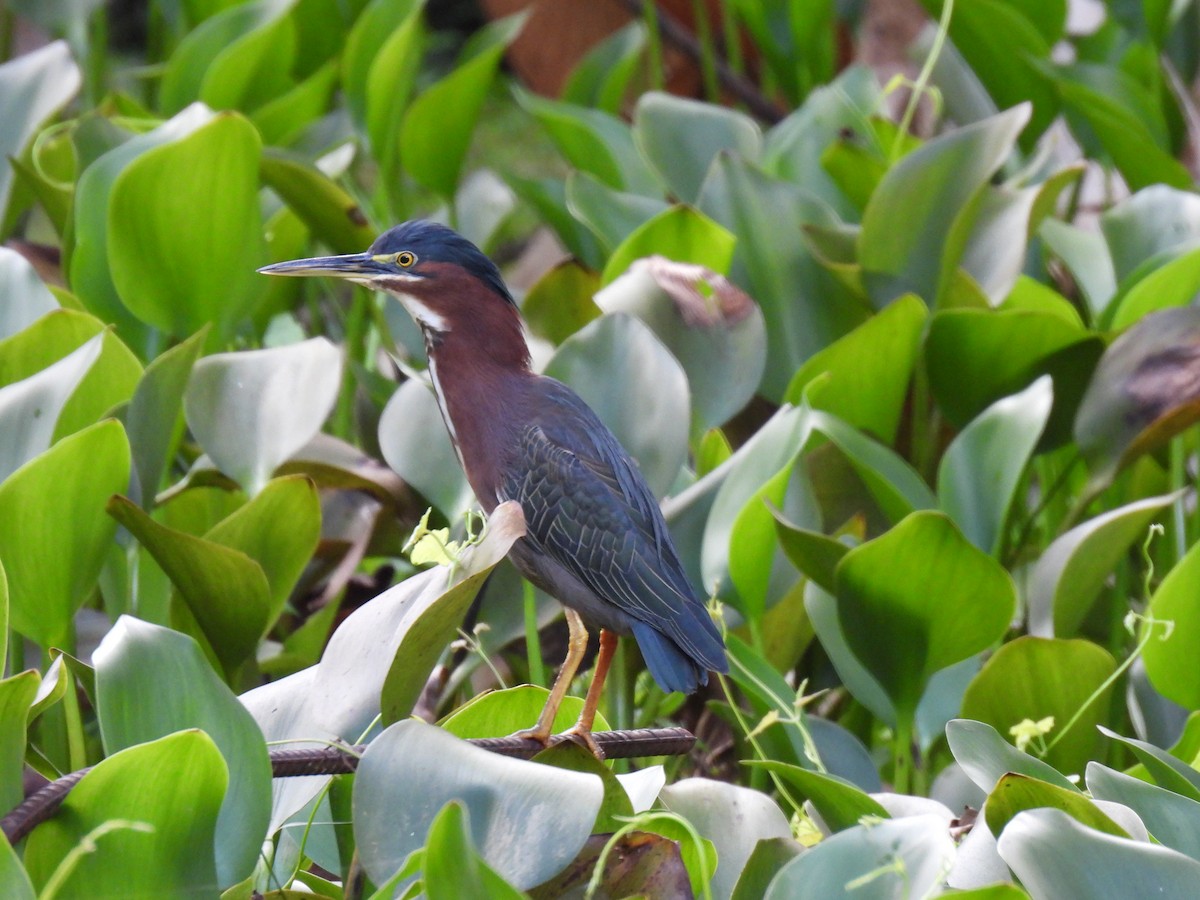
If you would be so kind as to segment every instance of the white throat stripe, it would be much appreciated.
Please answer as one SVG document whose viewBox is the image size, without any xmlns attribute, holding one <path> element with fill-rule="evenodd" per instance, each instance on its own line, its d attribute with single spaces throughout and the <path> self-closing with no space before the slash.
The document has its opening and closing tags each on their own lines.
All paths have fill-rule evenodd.
<svg viewBox="0 0 1200 900">
<path fill-rule="evenodd" d="M 431 330 L 444 333 L 450 330 L 447 320 L 435 312 L 414 296 L 407 294 L 396 294 L 398 298 L 410 314 L 422 325 Z"/>
</svg>

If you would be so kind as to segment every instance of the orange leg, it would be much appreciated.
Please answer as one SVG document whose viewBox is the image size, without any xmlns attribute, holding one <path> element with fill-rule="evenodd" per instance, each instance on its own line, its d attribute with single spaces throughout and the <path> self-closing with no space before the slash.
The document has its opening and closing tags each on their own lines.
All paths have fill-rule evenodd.
<svg viewBox="0 0 1200 900">
<path fill-rule="evenodd" d="M 592 678 L 579 719 L 565 734 L 581 742 L 599 759 L 604 759 L 604 754 L 591 736 L 598 705 L 609 668 L 618 643 L 618 634 L 602 628 L 599 639 L 599 649 L 593 672 Z"/>
<path fill-rule="evenodd" d="M 544 745 L 549 741 L 557 713 L 584 656 L 587 648 L 588 633 L 579 614 L 572 609 L 566 608 L 566 618 L 569 630 L 567 655 L 556 677 L 537 723 L 533 728 L 517 732 L 513 737 L 537 740 Z"/>
</svg>

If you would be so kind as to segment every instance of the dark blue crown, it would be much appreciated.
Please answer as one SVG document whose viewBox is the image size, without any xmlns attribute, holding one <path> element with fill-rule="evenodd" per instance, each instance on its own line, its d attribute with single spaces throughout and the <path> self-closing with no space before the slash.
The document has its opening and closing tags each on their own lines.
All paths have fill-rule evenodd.
<svg viewBox="0 0 1200 900">
<path fill-rule="evenodd" d="M 515 303 L 496 265 L 471 242 L 447 226 L 431 221 L 418 219 L 402 223 L 384 232 L 373 242 L 368 252 L 374 255 L 385 255 L 407 250 L 415 254 L 419 261 L 448 263 L 461 266 L 510 303 Z"/>
</svg>

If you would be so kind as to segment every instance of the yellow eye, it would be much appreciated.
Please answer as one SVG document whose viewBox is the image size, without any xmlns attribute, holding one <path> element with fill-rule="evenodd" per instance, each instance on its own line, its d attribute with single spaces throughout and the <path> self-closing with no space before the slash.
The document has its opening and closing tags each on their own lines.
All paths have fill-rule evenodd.
<svg viewBox="0 0 1200 900">
<path fill-rule="evenodd" d="M 400 266 L 406 268 L 410 267 L 417 261 L 417 257 L 411 251 L 401 251 L 395 255 L 396 263 Z"/>
</svg>

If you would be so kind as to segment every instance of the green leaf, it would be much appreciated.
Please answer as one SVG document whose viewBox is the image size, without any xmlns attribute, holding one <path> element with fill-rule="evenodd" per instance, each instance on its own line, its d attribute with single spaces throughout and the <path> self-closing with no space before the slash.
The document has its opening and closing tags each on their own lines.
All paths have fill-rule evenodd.
<svg viewBox="0 0 1200 900">
<path fill-rule="evenodd" d="M 1054 541 L 1037 562 L 1030 576 L 1027 601 L 1030 633 L 1043 636 L 1069 637 L 1076 633 L 1107 579 L 1134 543 L 1145 538 L 1147 528 L 1176 498 L 1175 494 L 1136 501 L 1104 513 L 1078 525 Z"/>
<path fill-rule="evenodd" d="M 24 861 L 34 884 L 41 890 L 76 847 L 87 837 L 97 842 L 97 852 L 76 854 L 65 870 L 62 888 L 66 896 L 184 896 L 196 893 L 215 894 L 220 886 L 215 868 L 214 837 L 219 812 L 229 777 L 219 750 L 204 732 L 185 731 L 129 748 L 101 761 L 78 782 L 53 818 L 36 829 L 27 840 Z"/>
<path fill-rule="evenodd" d="M 1200 863 L 1165 847 L 1104 834 L 1081 824 L 1059 809 L 1035 809 L 1020 813 L 1010 822 L 998 840 L 999 854 L 1034 897 L 1080 896 L 1154 896 L 1171 900 L 1184 900 L 1194 895 L 1196 882 L 1200 875 Z"/>
<path fill-rule="evenodd" d="M 522 889 L 538 884 L 560 871 L 577 853 L 587 839 L 603 798 L 602 783 L 594 776 L 503 757 L 474 747 L 432 726 L 411 719 L 391 726 L 369 745 L 358 766 L 354 796 L 354 831 L 362 866 L 373 882 L 381 883 L 396 873 L 427 832 L 436 812 L 452 799 L 462 801 L 469 815 L 471 838 L 481 857 L 503 878 Z"/>
<path fill-rule="evenodd" d="M 617 313 L 596 319 L 562 344 L 543 372 L 569 385 L 583 398 L 636 461 L 651 490 L 660 497 L 670 492 L 686 459 L 688 446 L 690 395 L 686 374 L 677 360 L 646 325 L 632 316 Z"/>
<path fill-rule="evenodd" d="M 1105 345 L 1100 337 L 1087 334 L 1078 324 L 1050 311 L 950 309 L 933 314 L 923 348 L 931 389 L 940 410 L 955 428 L 962 429 L 994 402 L 1024 390 L 1040 376 L 1050 374 L 1054 384 L 1054 402 L 1043 442 L 1052 447 L 1069 439 L 1075 414 Z"/>
<path fill-rule="evenodd" d="M 361 251 L 373 241 L 375 234 L 358 204 L 341 186 L 315 166 L 272 149 L 267 149 L 260 158 L 260 171 L 264 183 L 271 187 L 307 227 L 315 238 L 327 245 L 336 253 L 347 254 Z"/>
<path fill-rule="evenodd" d="M 683 897 L 696 895 L 681 849 L 688 845 L 683 841 L 644 831 L 626 833 L 610 845 L 611 834 L 598 834 L 590 837 L 579 854 L 561 873 L 530 890 L 528 895 L 535 900 L 555 900 L 566 897 L 582 897 L 587 889 L 602 852 L 607 854 L 597 896 L 620 897 L 644 896 L 657 897 Z M 656 819 L 651 826 L 656 827 L 669 820 Z"/>
<path fill-rule="evenodd" d="M 606 253 L 610 253 L 646 222 L 670 208 L 670 204 L 658 197 L 619 191 L 609 186 L 590 173 L 576 170 L 567 175 L 564 202 L 574 222 L 583 223 L 602 244 Z"/>
<path fill-rule="evenodd" d="M 519 104 L 538 121 L 570 165 L 579 170 L 590 174 L 612 189 L 640 195 L 658 195 L 661 190 L 644 159 L 635 147 L 630 127 L 620 118 L 600 110 L 543 98 L 527 91 L 516 89 L 514 93 Z"/>
<path fill-rule="evenodd" d="M 475 126 L 507 45 L 516 37 L 525 21 L 523 14 L 494 22 L 485 36 L 482 49 L 416 98 L 405 112 L 399 131 L 399 141 L 404 150 L 404 166 L 414 179 L 449 201 L 454 196 Z"/>
<path fill-rule="evenodd" d="M 1011 152 L 1016 139 L 1029 120 L 1032 107 L 1023 104 L 986 120 L 977 122 L 930 141 L 892 167 L 873 194 L 863 214 L 858 257 L 872 302 L 878 309 L 905 293 L 914 292 L 932 307 L 939 305 L 961 260 L 969 223 L 974 220 L 978 195 Z"/>
<path fill-rule="evenodd" d="M 1132 738 L 1124 737 L 1101 725 L 1098 727 L 1102 734 L 1127 746 L 1145 768 L 1148 773 L 1161 787 L 1200 802 L 1200 773 L 1193 767 L 1162 749 L 1147 742 Z"/>
<path fill-rule="evenodd" d="M 797 569 L 825 590 L 832 593 L 835 589 L 835 571 L 838 564 L 850 548 L 836 539 L 814 531 L 798 527 L 784 520 L 778 510 L 772 510 L 776 523 L 776 531 L 782 548 Z"/>
<path fill-rule="evenodd" d="M 501 900 L 508 898 L 520 898 L 525 896 L 506 882 L 478 856 L 472 844 L 467 808 L 462 802 L 452 800 L 446 804 L 430 825 L 423 857 L 424 887 L 429 900 L 455 900 L 466 897 L 486 897 Z"/>
<path fill-rule="evenodd" d="M 458 568 L 459 577 L 443 590 L 415 602 L 401 621 L 402 636 L 382 687 L 380 703 L 383 724 L 387 725 L 409 715 L 424 689 L 430 674 L 445 648 L 457 635 L 468 608 L 491 573 L 525 531 L 524 519 L 518 504 L 510 501 L 499 505 L 489 517 L 485 539 L 464 556 Z"/>
<path fill-rule="evenodd" d="M 709 428 L 724 424 L 747 404 L 756 391 L 765 366 L 766 336 L 763 314 L 750 298 L 724 277 L 701 266 L 675 263 L 660 256 L 633 262 L 632 267 L 596 295 L 595 303 L 607 313 L 627 312 L 645 322 L 684 368 L 691 391 L 695 428 Z"/>
<path fill-rule="evenodd" d="M 1091 761 L 1087 767 L 1087 788 L 1098 799 L 1123 804 L 1137 813 L 1157 842 L 1186 854 L 1193 859 L 1200 859 L 1200 802 Z"/>
<path fill-rule="evenodd" d="M 811 802 L 819 815 L 833 833 L 858 825 L 863 817 L 887 819 L 891 816 L 877 801 L 851 783 L 838 777 L 772 760 L 750 760 L 746 764 L 766 769 L 783 777 L 798 793 L 800 798 Z"/>
<path fill-rule="evenodd" d="M 894 442 L 926 318 L 926 309 L 918 298 L 910 295 L 903 297 L 809 358 L 794 374 L 785 395 L 787 402 L 798 403 L 803 397 L 813 408 L 827 411 L 856 428 L 870 433 L 889 446 Z"/>
<path fill-rule="evenodd" d="M 378 429 L 378 438 L 382 456 L 389 466 L 442 513 L 449 522 L 458 521 L 476 502 L 474 494 L 466 479 L 443 420 L 432 388 L 420 379 L 407 379 L 397 388 L 381 414 Z"/>
<path fill-rule="evenodd" d="M 1008 742 L 990 725 L 966 719 L 955 719 L 947 724 L 945 733 L 948 745 L 955 759 L 972 782 L 982 790 L 989 793 L 1000 779 L 1007 773 L 1020 773 L 1064 789 L 1079 791 L 1074 784 L 1050 765 L 1016 748 Z"/>
<path fill-rule="evenodd" d="M 216 354 L 203 358 L 194 367 L 185 398 L 186 421 L 202 447 L 224 474 L 236 481 L 252 496 L 262 489 L 276 469 L 315 436 L 336 402 L 342 371 L 342 352 L 325 338 L 313 338 L 298 344 L 263 350 Z"/>
<path fill-rule="evenodd" d="M 1080 773 L 1099 750 L 1099 736 L 1095 727 L 1107 718 L 1111 685 L 1103 691 L 1084 709 L 1084 705 L 1114 672 L 1117 664 L 1106 650 L 1088 641 L 1051 639 L 1023 636 L 999 648 L 969 685 L 963 698 L 962 716 L 992 725 L 1003 735 L 1026 719 L 1036 721 L 1053 717 L 1054 726 L 1046 738 L 1055 744 L 1044 756 L 1046 762 L 1063 773 Z M 1059 739 L 1060 734 L 1082 707 L 1082 713 L 1069 732 Z"/>
<path fill-rule="evenodd" d="M 291 143 L 303 129 L 321 116 L 329 108 L 337 83 L 338 69 L 335 61 L 331 60 L 294 87 L 260 106 L 251 113 L 250 118 L 263 139 L 264 144 L 280 146 Z"/>
<path fill-rule="evenodd" d="M 129 162 L 114 179 L 107 205 L 107 249 L 113 283 L 124 305 L 141 320 L 174 336 L 188 336 L 211 321 L 220 334 L 226 334 L 253 309 L 261 295 L 254 271 L 263 261 L 263 241 L 258 199 L 260 140 L 252 124 L 235 113 L 214 114 L 185 136 L 145 151 Z"/>
<path fill-rule="evenodd" d="M 131 465 L 129 443 L 119 422 L 106 420 L 67 438 L 22 467 L 0 485 L 0 559 L 4 559 L 10 595 L 12 628 L 46 648 L 57 646 L 72 649 L 74 613 L 92 594 L 116 526 L 102 511 L 111 494 L 127 489 Z"/>
<path fill-rule="evenodd" d="M 937 891 L 954 858 L 955 848 L 941 816 L 926 814 L 890 820 L 866 826 L 856 826 L 825 839 L 782 868 L 772 882 L 766 894 L 766 900 L 815 900 L 843 895 L 848 885 L 865 883 L 869 890 L 856 891 L 867 897 L 925 896 Z"/>
<path fill-rule="evenodd" d="M 1042 376 L 1024 391 L 996 402 L 970 423 L 951 443 L 943 455 L 938 471 L 938 495 L 941 507 L 955 522 L 977 548 L 998 556 L 1006 523 L 1025 469 L 1037 445 L 1050 414 L 1053 400 L 1052 382 L 1048 376 Z"/>
<path fill-rule="evenodd" d="M 36 900 L 36 896 L 33 886 L 19 857 L 6 839 L 0 835 L 0 891 L 11 900 Z"/>
<path fill-rule="evenodd" d="M 592 829 L 593 834 L 611 834 L 620 829 L 635 813 L 629 795 L 611 768 L 585 748 L 571 741 L 566 741 L 539 752 L 532 760 L 537 763 L 594 775 L 600 779 L 604 787 L 604 798 Z"/>
<path fill-rule="evenodd" d="M 1121 468 L 1142 454 L 1156 448 L 1200 418 L 1200 393 L 1190 381 L 1192 348 L 1200 341 L 1200 309 L 1189 307 L 1163 310 L 1146 316 L 1113 342 L 1103 354 L 1081 403 L 1075 423 L 1075 438 L 1091 470 L 1090 488 L 1097 491 L 1107 485 Z"/>
<path fill-rule="evenodd" d="M 398 86 L 405 86 L 408 72 L 404 55 L 395 53 L 396 47 L 387 56 L 381 55 L 386 45 L 404 41 L 411 20 L 420 18 L 419 14 L 424 5 L 423 0 L 371 0 L 359 12 L 352 28 L 346 38 L 342 53 L 342 87 L 348 111 L 360 129 L 366 130 L 372 104 L 383 98 L 372 98 L 368 88 L 373 76 L 378 80 L 389 70 Z M 383 148 L 375 147 L 377 153 Z"/>
<path fill-rule="evenodd" d="M 989 830 L 996 835 L 1001 834 L 1008 823 L 1019 813 L 1027 809 L 1049 808 L 1062 811 L 1083 825 L 1114 836 L 1129 838 L 1127 832 L 1078 791 L 1072 791 L 1043 782 L 1025 775 L 1010 773 L 1003 776 L 989 794 L 985 806 L 986 819 Z"/>
<path fill-rule="evenodd" d="M 732 234 L 707 216 L 691 207 L 676 205 L 655 216 L 632 232 L 612 253 L 604 269 L 601 283 L 606 285 L 628 270 L 635 260 L 658 254 L 676 262 L 697 264 L 722 274 L 728 272 L 736 241 Z"/>
<path fill-rule="evenodd" d="M 41 684 L 42 679 L 36 670 L 28 670 L 0 681 L 0 806 L 5 810 L 12 810 L 24 799 L 22 776 L 27 745 L 27 731 L 32 706 Z"/>
<path fill-rule="evenodd" d="M 832 209 L 798 185 L 777 179 L 740 159 L 723 155 L 719 156 L 707 180 L 698 205 L 701 210 L 736 236 L 737 244 L 730 280 L 744 288 L 762 309 L 767 325 L 767 365 L 760 391 L 773 402 L 781 401 L 797 368 L 810 357 L 867 319 L 871 309 L 819 263 L 800 236 L 807 226 L 832 226 L 840 224 Z"/>
<path fill-rule="evenodd" d="M 464 739 L 505 736 L 533 726 L 542 710 L 549 695 L 549 690 L 529 684 L 489 692 L 476 696 L 437 723 L 449 733 Z M 577 721 L 583 705 L 583 698 L 567 695 L 563 701 L 551 726 L 555 734 L 565 731 Z M 607 730 L 608 724 L 598 713 L 595 730 Z"/>
<path fill-rule="evenodd" d="M 164 473 L 168 471 L 175 446 L 182 436 L 183 426 L 181 411 L 187 382 L 205 343 L 208 332 L 204 330 L 164 352 L 149 364 L 135 389 L 125 418 L 133 453 L 133 461 L 136 471 L 140 505 L 149 510 L 154 506 L 156 495 L 162 484 Z"/>
<path fill-rule="evenodd" d="M 43 316 L 59 308 L 58 302 L 32 266 L 22 255 L 7 247 L 0 247 L 0 296 L 5 296 L 5 302 L 0 311 L 0 341 L 10 337 L 27 328 Z"/>
<path fill-rule="evenodd" d="M 0 65 L 0 118 L 5 124 L 0 140 L 0 159 L 18 158 L 43 121 L 67 104 L 78 91 L 82 83 L 81 73 L 65 41 L 55 41 Z M 6 165 L 0 168 L 0 219 L 8 206 L 12 187 L 13 171 Z"/>
<path fill-rule="evenodd" d="M 1152 629 L 1152 636 L 1142 652 L 1146 671 L 1155 688 L 1166 697 L 1192 710 L 1200 706 L 1200 678 L 1195 670 L 1195 655 L 1200 645 L 1200 613 L 1194 601 L 1200 586 L 1200 543 L 1192 547 L 1167 574 L 1150 599 L 1148 613 L 1154 623 L 1147 623 L 1142 627 Z"/>
<path fill-rule="evenodd" d="M 757 900 L 764 897 L 771 881 L 782 867 L 804 851 L 802 845 L 790 838 L 769 838 L 760 840 L 753 851 L 737 881 L 731 900 Z"/>
<path fill-rule="evenodd" d="M 595 108 L 613 115 L 621 115 L 631 79 L 636 76 L 646 48 L 647 32 L 644 22 L 632 21 L 595 44 L 577 61 L 561 90 L 561 99 L 581 106 Z"/>
<path fill-rule="evenodd" d="M 1012 579 L 996 562 L 972 546 L 943 514 L 924 511 L 912 514 L 884 535 L 849 551 L 837 567 L 836 574 L 839 618 L 849 646 L 885 690 L 897 710 L 901 727 L 911 726 L 919 702 L 933 674 L 988 648 L 1002 637 L 1012 620 L 1016 601 Z M 929 604 L 931 596 L 939 599 L 936 607 Z"/>
<path fill-rule="evenodd" d="M 636 144 L 675 198 L 686 203 L 695 203 L 713 160 L 722 152 L 739 156 L 749 162 L 757 162 L 762 146 L 762 134 L 756 122 L 748 116 L 726 107 L 685 98 L 659 91 L 649 91 L 638 98 L 633 117 L 633 135 Z"/>
<path fill-rule="evenodd" d="M 547 270 L 530 288 L 522 303 L 522 313 L 532 333 L 558 345 L 602 314 L 593 299 L 600 282 L 598 274 L 574 260 L 567 260 Z"/>
<path fill-rule="evenodd" d="M 241 551 L 161 525 L 124 497 L 113 497 L 108 506 L 109 513 L 138 539 L 172 580 L 227 674 L 231 673 L 254 654 L 260 639 L 271 622 L 271 589 L 262 566 Z"/>
<path fill-rule="evenodd" d="M 659 800 L 667 809 L 681 816 L 695 827 L 700 836 L 714 843 L 719 864 L 710 884 L 713 896 L 725 897 L 731 894 L 741 872 L 760 839 L 791 836 L 786 818 L 774 800 L 762 792 L 737 785 L 700 778 L 686 778 L 663 789 Z M 738 827 L 730 828 L 732 822 L 738 823 Z"/>
<path fill-rule="evenodd" d="M 216 822 L 216 860 L 219 882 L 224 885 L 233 884 L 252 874 L 270 817 L 271 767 L 262 734 L 251 716 L 213 671 L 197 644 L 188 636 L 123 615 L 95 651 L 98 715 L 105 751 L 109 754 L 190 728 L 201 729 L 213 740 L 224 759 L 229 773 L 229 785 Z"/>
<path fill-rule="evenodd" d="M 8 382 L 10 373 L 17 378 L 0 388 L 0 484 L 21 467 L 50 447 L 57 423 L 67 403 L 102 352 L 103 339 L 98 335 L 44 368 L 35 368 L 41 361 L 40 338 L 52 335 L 55 330 L 52 320 L 48 317 L 34 326 L 0 344 L 0 364 Z M 34 374 L 23 374 L 32 367 Z"/>
<path fill-rule="evenodd" d="M 1111 328 L 1121 332 L 1148 314 L 1163 309 L 1188 305 L 1200 291 L 1200 250 L 1194 250 L 1169 261 L 1139 280 L 1109 306 L 1107 312 L 1111 313 Z"/>
</svg>

